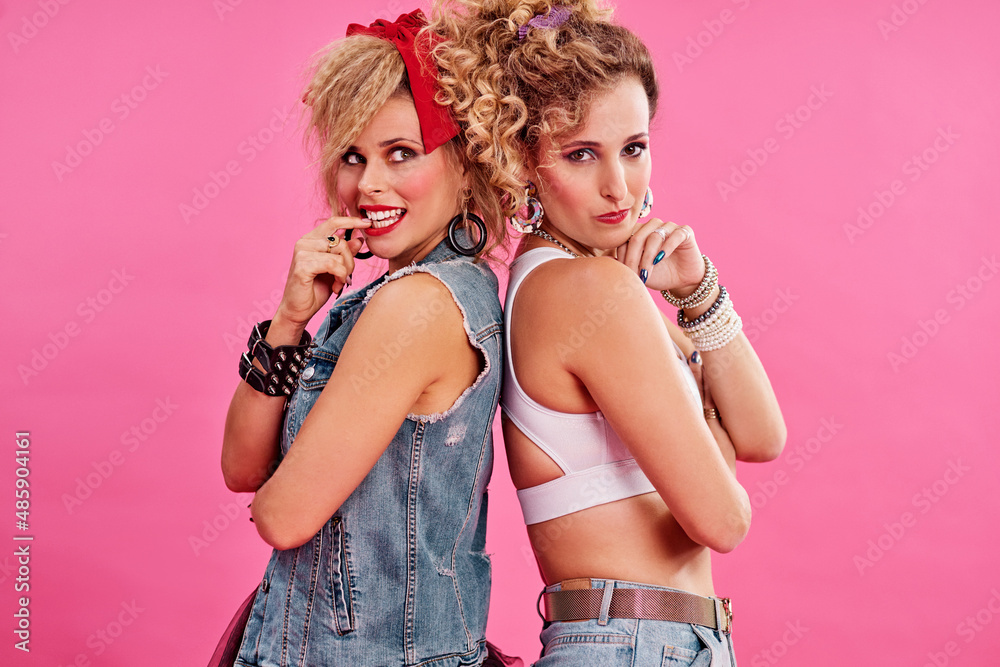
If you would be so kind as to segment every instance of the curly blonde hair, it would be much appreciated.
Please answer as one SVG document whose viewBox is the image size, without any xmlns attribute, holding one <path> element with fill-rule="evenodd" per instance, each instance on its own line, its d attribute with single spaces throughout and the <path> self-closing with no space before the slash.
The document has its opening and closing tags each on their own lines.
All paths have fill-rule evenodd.
<svg viewBox="0 0 1000 667">
<path fill-rule="evenodd" d="M 392 43 L 371 35 L 354 35 L 333 42 L 315 55 L 309 67 L 309 79 L 302 100 L 307 105 L 305 142 L 308 150 L 316 155 L 320 177 L 331 213 L 340 213 L 344 207 L 337 194 L 337 177 L 342 157 L 387 101 L 396 96 L 412 97 L 409 80 L 403 59 Z M 469 157 L 463 136 L 459 135 L 441 147 L 467 172 L 471 193 L 467 201 L 468 209 L 481 213 L 487 232 L 487 245 L 476 257 L 489 257 L 498 246 L 506 246 L 507 230 L 496 190 L 492 185 L 490 167 Z"/>
<path fill-rule="evenodd" d="M 528 155 L 540 162 L 548 156 L 538 155 L 539 141 L 543 136 L 556 139 L 573 133 L 584 121 L 594 94 L 611 88 L 627 77 L 636 77 L 645 90 L 652 118 L 656 111 L 659 91 L 652 58 L 646 46 L 631 31 L 610 22 L 612 11 L 588 0 L 436 0 L 431 29 L 447 38 L 433 51 L 441 71 L 441 101 L 451 105 L 465 130 L 468 157 L 489 168 L 491 183 L 498 191 L 505 215 L 510 215 L 525 202 L 524 174 Z M 518 31 L 536 16 L 549 14 L 556 6 L 571 10 L 570 17 L 557 28 L 530 28 L 521 40 Z"/>
</svg>

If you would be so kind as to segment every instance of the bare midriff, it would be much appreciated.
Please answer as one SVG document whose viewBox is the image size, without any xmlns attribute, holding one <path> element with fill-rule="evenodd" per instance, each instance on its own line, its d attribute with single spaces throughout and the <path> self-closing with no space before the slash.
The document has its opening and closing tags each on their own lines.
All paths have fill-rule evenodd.
<svg viewBox="0 0 1000 667">
<path fill-rule="evenodd" d="M 658 493 L 653 492 L 589 508 L 526 527 L 543 580 L 548 585 L 569 579 L 582 578 L 612 579 L 670 587 L 705 596 L 714 595 L 711 572 L 711 554 L 709 549 L 691 540 L 675 519 Z M 520 489 L 534 486 L 558 477 L 563 473 L 555 463 L 508 420 L 504 418 L 503 425 L 508 461 L 515 486 Z"/>
</svg>

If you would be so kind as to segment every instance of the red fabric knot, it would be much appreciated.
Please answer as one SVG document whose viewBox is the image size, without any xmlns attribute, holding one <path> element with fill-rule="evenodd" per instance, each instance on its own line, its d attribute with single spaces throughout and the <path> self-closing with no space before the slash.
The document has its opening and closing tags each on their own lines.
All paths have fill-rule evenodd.
<svg viewBox="0 0 1000 667">
<path fill-rule="evenodd" d="M 438 103 L 435 98 L 438 89 L 437 68 L 430 51 L 440 38 L 427 32 L 418 40 L 421 29 L 427 25 L 426 16 L 418 9 L 401 15 L 393 23 L 381 18 L 367 27 L 357 24 L 350 24 L 347 29 L 346 36 L 360 34 L 373 36 L 388 41 L 394 45 L 404 61 L 416 110 L 421 128 L 421 133 L 425 152 L 429 153 L 459 134 L 459 127 L 448 107 Z"/>
</svg>

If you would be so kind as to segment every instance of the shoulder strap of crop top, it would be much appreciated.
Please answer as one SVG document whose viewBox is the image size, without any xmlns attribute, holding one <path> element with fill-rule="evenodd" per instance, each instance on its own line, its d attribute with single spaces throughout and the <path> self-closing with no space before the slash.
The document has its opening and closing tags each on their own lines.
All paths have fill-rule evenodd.
<svg viewBox="0 0 1000 667">
<path fill-rule="evenodd" d="M 565 420 L 574 421 L 582 427 L 594 419 L 594 413 L 584 414 L 570 414 L 557 412 L 541 405 L 527 395 L 516 378 L 511 347 L 512 317 L 514 300 L 522 282 L 535 269 L 549 260 L 572 257 L 567 253 L 557 248 L 535 248 L 518 257 L 511 266 L 504 311 L 505 349 L 505 361 L 504 390 L 501 400 L 501 406 L 509 419 L 530 439 L 538 446 L 566 473 L 572 472 L 574 468 L 551 443 L 558 443 L 565 437 L 566 429 L 561 422 Z"/>
</svg>

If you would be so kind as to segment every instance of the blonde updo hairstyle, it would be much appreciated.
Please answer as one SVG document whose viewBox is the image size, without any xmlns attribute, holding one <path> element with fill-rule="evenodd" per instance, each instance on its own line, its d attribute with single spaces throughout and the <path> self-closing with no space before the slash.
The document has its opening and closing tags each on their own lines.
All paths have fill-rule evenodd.
<svg viewBox="0 0 1000 667">
<path fill-rule="evenodd" d="M 571 134 L 585 121 L 593 95 L 612 88 L 628 77 L 634 77 L 642 84 L 648 101 L 651 119 L 655 114 L 659 92 L 652 58 L 646 46 L 631 31 L 610 22 L 611 10 L 600 8 L 594 0 L 436 0 L 431 29 L 445 35 L 447 39 L 435 49 L 443 91 L 439 97 L 452 107 L 466 131 L 469 157 L 489 168 L 493 186 L 499 191 L 505 215 L 510 215 L 525 202 L 524 174 L 530 155 L 537 164 L 544 164 L 551 156 L 538 154 L 541 137 L 557 139 Z M 571 9 L 571 16 L 557 28 L 529 27 L 523 39 L 519 39 L 519 30 L 535 17 L 548 15 L 556 6 Z"/>
<path fill-rule="evenodd" d="M 317 158 L 317 164 L 328 205 L 332 214 L 342 214 L 344 207 L 337 194 L 337 177 L 342 158 L 349 148 L 388 100 L 397 96 L 413 99 L 403 58 L 391 42 L 369 35 L 353 35 L 332 43 L 314 56 L 310 69 L 310 79 L 302 99 L 306 106 L 306 146 Z M 506 244 L 507 232 L 496 191 L 492 186 L 486 166 L 469 158 L 466 151 L 464 138 L 461 134 L 436 149 L 446 151 L 451 158 L 466 171 L 472 196 L 465 202 L 469 210 L 480 214 L 487 229 L 487 245 L 477 257 L 489 256 L 496 246 Z M 456 201 L 463 201 L 463 193 L 456 193 Z"/>
</svg>

